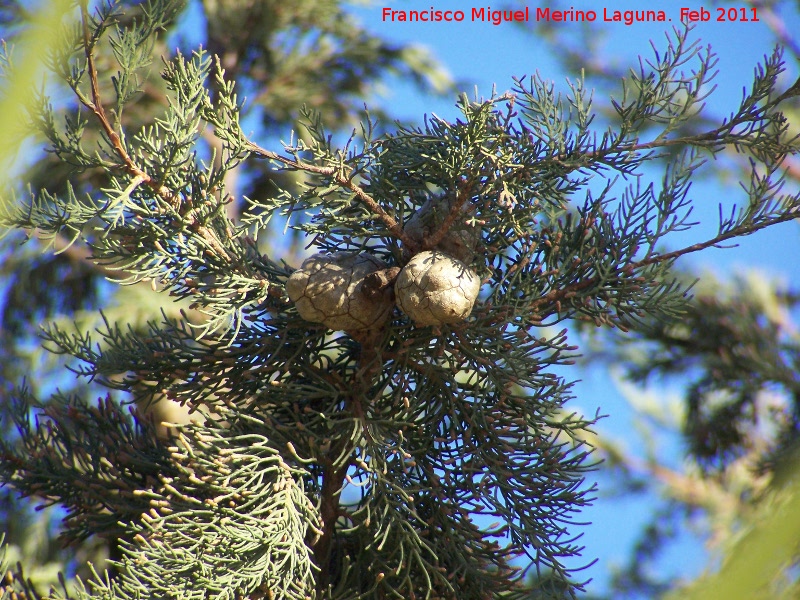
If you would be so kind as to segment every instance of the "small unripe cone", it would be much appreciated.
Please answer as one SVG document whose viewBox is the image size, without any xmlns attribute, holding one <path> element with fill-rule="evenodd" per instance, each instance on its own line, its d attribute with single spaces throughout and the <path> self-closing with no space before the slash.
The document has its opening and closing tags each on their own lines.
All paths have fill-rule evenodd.
<svg viewBox="0 0 800 600">
<path fill-rule="evenodd" d="M 395 286 L 395 294 L 398 307 L 419 326 L 436 325 L 458 322 L 469 316 L 480 289 L 480 279 L 469 267 L 462 262 L 446 254 L 436 251 L 425 251 L 414 256 L 399 273 Z"/>
<path fill-rule="evenodd" d="M 450 213 L 453 201 L 447 196 L 428 199 L 410 218 L 403 228 L 408 237 L 420 245 L 439 230 Z M 475 255 L 480 238 L 480 229 L 466 222 L 469 216 L 467 211 L 462 207 L 458 216 L 435 248 L 461 261 L 470 263 Z"/>
</svg>

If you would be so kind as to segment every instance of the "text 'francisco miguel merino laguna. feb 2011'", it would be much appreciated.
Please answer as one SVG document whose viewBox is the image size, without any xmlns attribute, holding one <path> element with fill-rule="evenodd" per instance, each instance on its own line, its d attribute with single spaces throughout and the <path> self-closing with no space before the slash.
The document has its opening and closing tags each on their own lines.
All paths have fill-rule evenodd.
<svg viewBox="0 0 800 600">
<path fill-rule="evenodd" d="M 665 22 L 674 20 L 682 22 L 759 22 L 758 7 L 736 8 L 716 8 L 713 12 L 701 7 L 697 8 L 677 7 L 672 11 L 656 10 L 616 10 L 605 7 L 599 10 L 583 10 L 572 7 L 565 10 L 558 10 L 547 7 L 526 8 L 517 10 L 494 10 L 490 7 L 474 8 L 467 10 L 439 10 L 432 6 L 428 9 L 412 10 L 396 10 L 391 7 L 382 7 L 382 18 L 383 22 L 402 23 L 442 23 L 483 22 L 498 26 L 504 23 L 538 21 L 565 23 L 596 22 L 617 23 L 630 26 L 636 23 L 649 22 Z"/>
</svg>

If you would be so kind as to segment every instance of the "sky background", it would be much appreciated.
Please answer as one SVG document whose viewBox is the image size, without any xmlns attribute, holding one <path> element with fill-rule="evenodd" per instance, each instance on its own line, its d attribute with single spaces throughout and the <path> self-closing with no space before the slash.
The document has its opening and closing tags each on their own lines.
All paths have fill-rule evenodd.
<svg viewBox="0 0 800 600">
<path fill-rule="evenodd" d="M 512 88 L 513 78 L 536 74 L 555 83 L 557 89 L 567 92 L 566 78 L 574 79 L 576 74 L 565 72 L 550 48 L 527 27 L 506 23 L 497 26 L 482 22 L 470 22 L 470 9 L 487 7 L 493 3 L 454 1 L 414 1 L 370 5 L 353 4 L 349 11 L 370 30 L 391 41 L 425 45 L 470 95 L 490 96 L 494 85 L 499 93 Z M 641 2 L 578 0 L 570 4 L 577 10 L 595 10 L 605 38 L 603 53 L 618 65 L 637 67 L 638 56 L 653 57 L 651 41 L 660 52 L 666 48 L 666 34 L 679 24 L 681 5 L 695 10 L 705 6 L 712 20 L 697 25 L 689 37 L 710 46 L 718 56 L 716 90 L 706 103 L 711 114 L 725 116 L 736 109 L 746 86 L 751 84 L 754 67 L 773 51 L 774 39 L 765 22 L 715 22 L 718 6 L 742 8 L 744 3 Z M 677 436 L 643 434 L 630 402 L 670 402 L 680 406 L 680 387 L 632 390 L 623 386 L 603 367 L 581 370 L 572 407 L 590 415 L 598 409 L 607 416 L 599 424 L 596 431 L 621 441 L 634 453 L 644 457 L 646 443 L 653 444 L 677 466 L 683 461 L 683 448 Z M 593 524 L 583 528 L 584 560 L 600 559 L 583 573 L 593 580 L 587 591 L 601 593 L 607 588 L 610 567 L 621 564 L 629 557 L 632 545 L 648 517 L 659 504 L 657 495 L 608 498 L 603 492 L 602 477 L 599 500 L 580 516 Z M 713 249 L 681 259 L 677 266 L 696 268 L 722 278 L 753 269 L 786 283 L 800 278 L 796 257 L 800 254 L 800 240 L 797 223 L 788 223 L 745 238 L 733 249 Z M 695 182 L 691 195 L 696 201 L 693 217 L 701 223 L 689 232 L 668 238 L 674 248 L 706 239 L 716 233 L 719 202 L 730 209 L 731 203 L 745 198 L 737 193 L 735 182 L 724 188 L 715 182 Z M 459 116 L 453 98 L 432 98 L 421 95 L 413 85 L 390 79 L 386 81 L 382 99 L 397 117 L 420 123 L 424 114 L 434 114 L 451 121 Z M 658 565 L 660 574 L 692 579 L 709 563 L 701 540 L 687 534 L 675 541 Z M 383 21 L 382 8 L 398 10 L 463 10 L 467 18 L 461 23 L 407 23 Z M 664 10 L 673 21 L 664 23 L 602 23 L 602 10 Z M 790 64 L 783 83 L 787 89 L 799 75 Z M 788 31 L 800 31 L 798 19 L 793 16 L 785 21 Z M 528 6 L 533 20 L 537 2 L 514 2 L 514 6 Z M 578 31 L 579 23 L 560 23 L 566 33 Z M 573 380 L 574 369 L 563 374 Z"/>
</svg>

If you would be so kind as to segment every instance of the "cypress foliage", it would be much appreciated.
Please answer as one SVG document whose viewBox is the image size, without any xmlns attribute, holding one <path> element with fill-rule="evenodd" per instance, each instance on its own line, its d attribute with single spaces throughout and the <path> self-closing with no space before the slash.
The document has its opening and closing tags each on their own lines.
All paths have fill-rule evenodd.
<svg viewBox="0 0 800 600">
<path fill-rule="evenodd" d="M 676 258 L 797 217 L 800 196 L 781 192 L 781 162 L 797 146 L 787 136 L 774 85 L 782 67 L 779 51 L 766 58 L 736 113 L 704 132 L 682 135 L 681 125 L 697 117 L 713 74 L 714 57 L 676 29 L 666 48 L 632 74 L 615 106 L 618 123 L 604 130 L 594 127 L 591 96 L 579 80 L 563 96 L 540 78 L 516 81 L 512 92 L 487 99 L 460 98 L 455 123 L 431 115 L 422 125 L 379 134 L 371 121 L 340 146 L 323 126 L 324 115 L 305 111 L 305 134 L 277 151 L 263 147 L 241 130 L 239 100 L 220 60 L 201 52 L 165 58 L 162 76 L 171 104 L 149 127 L 127 132 L 118 117 L 138 91 L 139 71 L 148 67 L 152 42 L 179 5 L 170 0 L 152 0 L 126 26 L 115 26 L 118 6 L 104 5 L 91 15 L 83 3 L 79 26 L 66 30 L 61 51 L 50 63 L 81 102 L 78 113 L 59 124 L 45 96 L 31 106 L 30 116 L 63 162 L 102 174 L 103 186 L 85 194 L 39 190 L 11 205 L 2 218 L 5 226 L 86 242 L 96 263 L 125 274 L 124 284 L 148 281 L 177 301 L 188 300 L 194 312 L 182 319 L 166 316 L 143 331 L 111 323 L 91 332 L 44 325 L 46 347 L 74 357 L 77 374 L 124 393 L 140 407 L 167 399 L 185 404 L 200 416 L 197 423 L 159 431 L 157 423 L 107 397 L 93 404 L 66 394 L 41 402 L 21 385 L 8 412 L 20 432 L 19 442 L 2 442 L 0 476 L 23 494 L 65 507 L 64 540 L 104 534 L 121 540 L 115 575 L 100 575 L 71 594 L 79 598 L 530 598 L 520 557 L 535 567 L 544 593 L 574 595 L 584 584 L 569 560 L 580 555 L 578 513 L 595 491 L 584 479 L 596 463 L 583 436 L 596 419 L 566 412 L 571 383 L 560 374 L 577 356 L 564 327 L 574 319 L 624 330 L 651 316 L 680 314 L 688 291 L 670 272 Z M 336 261 L 325 292 L 350 312 L 363 297 L 389 303 L 385 318 L 339 332 L 303 318 L 285 289 L 296 268 L 259 248 L 259 236 L 282 218 L 316 253 L 367 254 L 375 268 L 356 286 L 347 261 Z M 661 249 L 666 235 L 691 227 L 691 178 L 717 153 L 730 147 L 752 158 L 743 207 L 721 218 L 716 236 L 670 252 Z M 415 279 L 424 307 L 436 303 L 438 294 L 461 290 L 459 268 L 480 279 L 480 292 L 467 318 L 424 321 L 407 316 L 394 296 L 394 283 L 414 256 L 445 253 L 457 242 L 469 250 L 447 264 L 452 284 Z M 238 223 L 229 218 L 226 175 L 248 161 L 263 161 L 300 175 L 304 190 L 248 199 L 252 208 Z M 120 69 L 109 87 L 98 79 L 98 53 L 104 39 Z M 668 158 L 660 186 L 637 184 L 646 164 Z M 202 160 L 198 140 L 210 132 L 218 142 L 214 160 Z M 85 145 L 82 133 L 89 118 L 101 126 L 98 144 Z M 7 585 L 36 594 L 20 577 Z M 406 223 L 428 221 L 410 236 Z"/>
</svg>

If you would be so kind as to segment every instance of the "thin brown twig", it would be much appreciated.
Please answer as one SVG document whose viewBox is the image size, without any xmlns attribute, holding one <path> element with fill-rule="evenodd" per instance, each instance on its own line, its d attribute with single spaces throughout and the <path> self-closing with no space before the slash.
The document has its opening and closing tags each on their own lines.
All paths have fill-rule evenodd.
<svg viewBox="0 0 800 600">
<path fill-rule="evenodd" d="M 800 210 L 795 209 L 756 225 L 745 225 L 734 228 L 711 239 L 701 242 L 673 251 L 651 256 L 642 260 L 631 263 L 622 267 L 619 271 L 632 272 L 640 268 L 650 265 L 670 261 L 685 255 L 716 246 L 728 240 L 751 234 L 770 226 L 796 219 L 800 216 Z M 544 308 L 574 297 L 582 290 L 595 285 L 600 282 L 600 278 L 595 277 L 580 281 L 559 290 L 553 290 L 531 303 L 531 309 L 536 310 L 540 307 Z"/>
<path fill-rule="evenodd" d="M 137 166 L 128 153 L 120 137 L 111 124 L 106 114 L 99 88 L 99 80 L 88 25 L 88 14 L 87 1 L 82 1 L 81 6 L 81 11 L 83 34 L 84 50 L 87 61 L 87 68 L 89 77 L 91 93 L 91 101 L 82 100 L 85 105 L 94 113 L 113 147 L 123 162 L 124 168 L 133 176 L 139 178 L 165 200 L 174 206 L 177 202 L 175 196 L 171 190 L 155 181 L 152 177 Z"/>
<path fill-rule="evenodd" d="M 385 224 L 390 233 L 398 239 L 414 253 L 419 246 L 407 236 L 402 226 L 392 216 L 388 214 L 378 202 L 368 194 L 341 170 L 334 167 L 323 167 L 287 157 L 261 147 L 249 141 L 246 146 L 249 151 L 258 156 L 279 162 L 287 167 L 332 178 L 336 183 L 352 192 L 373 214 Z"/>
<path fill-rule="evenodd" d="M 734 228 L 727 232 L 721 234 L 710 240 L 697 243 L 679 250 L 656 255 L 635 263 L 631 265 L 634 269 L 661 262 L 672 260 L 681 256 L 711 247 L 716 246 L 728 240 L 752 234 L 762 229 L 785 222 L 796 219 L 800 216 L 800 211 L 797 207 L 788 212 L 767 220 L 755 225 L 744 225 L 740 227 Z"/>
<path fill-rule="evenodd" d="M 181 204 L 180 197 L 145 171 L 138 166 L 128 153 L 121 138 L 112 125 L 106 113 L 99 87 L 99 81 L 88 23 L 89 19 L 87 1 L 83 0 L 81 4 L 81 17 L 83 34 L 84 52 L 86 57 L 91 93 L 91 100 L 79 95 L 81 102 L 94 113 L 114 150 L 122 161 L 122 167 L 131 175 L 146 185 L 176 210 L 180 212 Z M 228 253 L 214 232 L 200 223 L 195 215 L 190 213 L 190 226 L 197 229 L 198 234 L 204 239 L 212 251 L 220 257 L 226 257 Z"/>
</svg>

